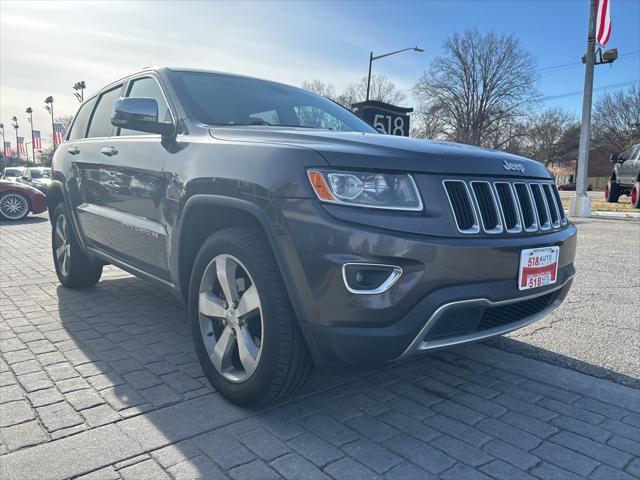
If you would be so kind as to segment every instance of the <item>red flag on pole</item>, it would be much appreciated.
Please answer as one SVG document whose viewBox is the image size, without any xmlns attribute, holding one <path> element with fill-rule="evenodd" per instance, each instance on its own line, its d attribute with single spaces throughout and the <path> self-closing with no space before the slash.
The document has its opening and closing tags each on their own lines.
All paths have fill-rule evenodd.
<svg viewBox="0 0 640 480">
<path fill-rule="evenodd" d="M 34 130 L 33 133 L 32 140 L 34 149 L 38 150 L 42 150 L 42 145 L 41 132 L 37 130 Z"/>
<path fill-rule="evenodd" d="M 24 137 L 17 137 L 17 145 L 18 155 L 27 153 L 26 152 L 24 142 Z"/>
<path fill-rule="evenodd" d="M 64 134 L 64 129 L 62 124 L 58 123 L 54 123 L 53 126 L 53 137 L 54 143 L 56 146 L 62 143 Z"/>
<path fill-rule="evenodd" d="M 4 142 L 4 154 L 6 157 L 10 157 L 12 156 L 11 143 L 12 142 Z"/>
<path fill-rule="evenodd" d="M 610 0 L 598 0 L 597 5 L 596 37 L 596 42 L 602 46 L 606 45 L 610 37 L 611 31 L 610 8 Z"/>
</svg>

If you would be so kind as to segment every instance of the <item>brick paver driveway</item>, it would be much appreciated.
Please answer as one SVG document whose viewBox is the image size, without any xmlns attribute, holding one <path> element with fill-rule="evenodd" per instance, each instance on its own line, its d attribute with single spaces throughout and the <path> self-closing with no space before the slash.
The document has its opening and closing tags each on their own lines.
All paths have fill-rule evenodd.
<svg viewBox="0 0 640 480">
<path fill-rule="evenodd" d="M 339 377 L 326 378 L 316 375 L 298 398 L 266 411 L 243 410 L 228 403 L 209 387 L 195 359 L 182 306 L 168 295 L 110 267 L 97 288 L 78 292 L 59 288 L 52 269 L 48 241 L 50 227 L 43 216 L 25 222 L 0 225 L 1 272 L 0 377 L 0 476 L 3 480 L 77 477 L 99 479 L 273 478 L 306 479 L 438 478 L 453 479 L 500 478 L 582 478 L 607 479 L 640 477 L 640 396 L 635 389 L 482 345 L 466 346 L 375 371 L 347 373 Z"/>
</svg>

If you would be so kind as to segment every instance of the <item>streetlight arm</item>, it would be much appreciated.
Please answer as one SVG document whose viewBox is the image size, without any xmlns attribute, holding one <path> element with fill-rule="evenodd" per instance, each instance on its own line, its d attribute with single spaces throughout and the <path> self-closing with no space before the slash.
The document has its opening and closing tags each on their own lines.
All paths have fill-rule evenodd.
<svg viewBox="0 0 640 480">
<path fill-rule="evenodd" d="M 388 53 L 376 56 L 372 56 L 370 60 L 375 60 L 379 59 L 393 55 L 407 51 L 412 50 L 419 51 L 417 52 L 421 52 L 425 51 L 417 47 L 410 47 L 408 48 L 407 48 Z"/>
</svg>

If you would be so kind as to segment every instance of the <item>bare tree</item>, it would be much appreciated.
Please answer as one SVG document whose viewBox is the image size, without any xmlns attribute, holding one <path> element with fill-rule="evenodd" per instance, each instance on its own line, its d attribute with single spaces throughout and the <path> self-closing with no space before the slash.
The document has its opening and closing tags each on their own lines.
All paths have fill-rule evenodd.
<svg viewBox="0 0 640 480">
<path fill-rule="evenodd" d="M 333 85 L 325 83 L 318 79 L 311 81 L 303 81 L 302 88 L 313 93 L 323 96 L 330 99 L 335 100 L 336 96 L 335 93 L 335 89 Z"/>
<path fill-rule="evenodd" d="M 517 39 L 512 35 L 506 36 L 493 33 L 482 34 L 475 30 L 468 30 L 461 34 L 456 33 L 444 43 L 445 53 L 432 61 L 429 73 L 425 72 L 413 89 L 419 103 L 419 112 L 436 112 L 441 128 L 441 135 L 450 140 L 476 145 L 494 145 L 497 132 L 504 132 L 505 126 L 511 125 L 514 132 L 517 120 L 536 97 L 534 76 L 535 62 L 532 56 L 521 47 Z M 497 143 L 505 145 L 511 140 L 508 136 Z"/>
<path fill-rule="evenodd" d="M 63 115 L 65 116 L 61 116 L 55 117 L 55 123 L 61 123 L 65 131 L 67 131 L 73 120 L 73 116 L 71 115 Z"/>
<path fill-rule="evenodd" d="M 335 101 L 345 107 L 351 110 L 351 105 L 366 100 L 367 77 L 363 77 L 359 82 L 348 85 L 341 94 L 336 95 L 335 88 L 330 84 L 325 83 L 320 80 L 304 81 L 302 87 L 304 89 L 323 96 Z M 393 82 L 387 77 L 383 75 L 374 75 L 371 77 L 370 100 L 376 100 L 396 105 L 402 103 L 406 98 L 405 94 L 398 90 Z"/>
<path fill-rule="evenodd" d="M 593 132 L 596 142 L 600 144 L 608 144 L 616 147 L 621 151 L 633 143 L 640 142 L 640 100 L 640 88 L 633 86 L 629 89 L 612 93 L 605 93 L 595 102 L 593 116 Z"/>
<path fill-rule="evenodd" d="M 567 154 L 576 150 L 578 145 L 575 136 L 569 134 L 569 129 L 575 129 L 576 121 L 573 115 L 559 108 L 552 108 L 531 115 L 526 123 L 526 144 L 525 151 L 528 156 L 548 166 L 560 163 L 565 160 Z"/>
<path fill-rule="evenodd" d="M 384 75 L 372 75 L 371 79 L 369 99 L 383 102 L 395 105 L 402 103 L 406 99 L 406 95 L 397 89 L 395 85 L 389 78 Z M 337 97 L 337 102 L 350 109 L 354 103 L 362 102 L 366 99 L 367 81 L 366 75 L 359 82 L 351 84 Z"/>
</svg>

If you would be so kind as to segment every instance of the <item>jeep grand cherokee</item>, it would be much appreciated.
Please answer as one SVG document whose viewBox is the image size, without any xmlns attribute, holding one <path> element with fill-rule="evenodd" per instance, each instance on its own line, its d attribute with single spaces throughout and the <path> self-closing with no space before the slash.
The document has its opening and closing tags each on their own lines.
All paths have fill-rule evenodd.
<svg viewBox="0 0 640 480">
<path fill-rule="evenodd" d="M 478 148 L 382 135 L 349 111 L 323 97 L 279 83 L 214 72 L 163 68 L 146 70 L 110 84 L 81 106 L 63 143 L 55 153 L 49 199 L 55 269 L 62 285 L 74 289 L 98 283 L 104 264 L 112 264 L 174 293 L 185 301 L 197 354 L 210 383 L 231 401 L 245 405 L 270 402 L 288 395 L 303 383 L 314 362 L 321 366 L 395 361 L 422 352 L 499 335 L 538 320 L 556 308 L 568 293 L 574 273 L 576 230 L 566 219 L 552 176 L 541 164 L 508 154 Z"/>
</svg>

